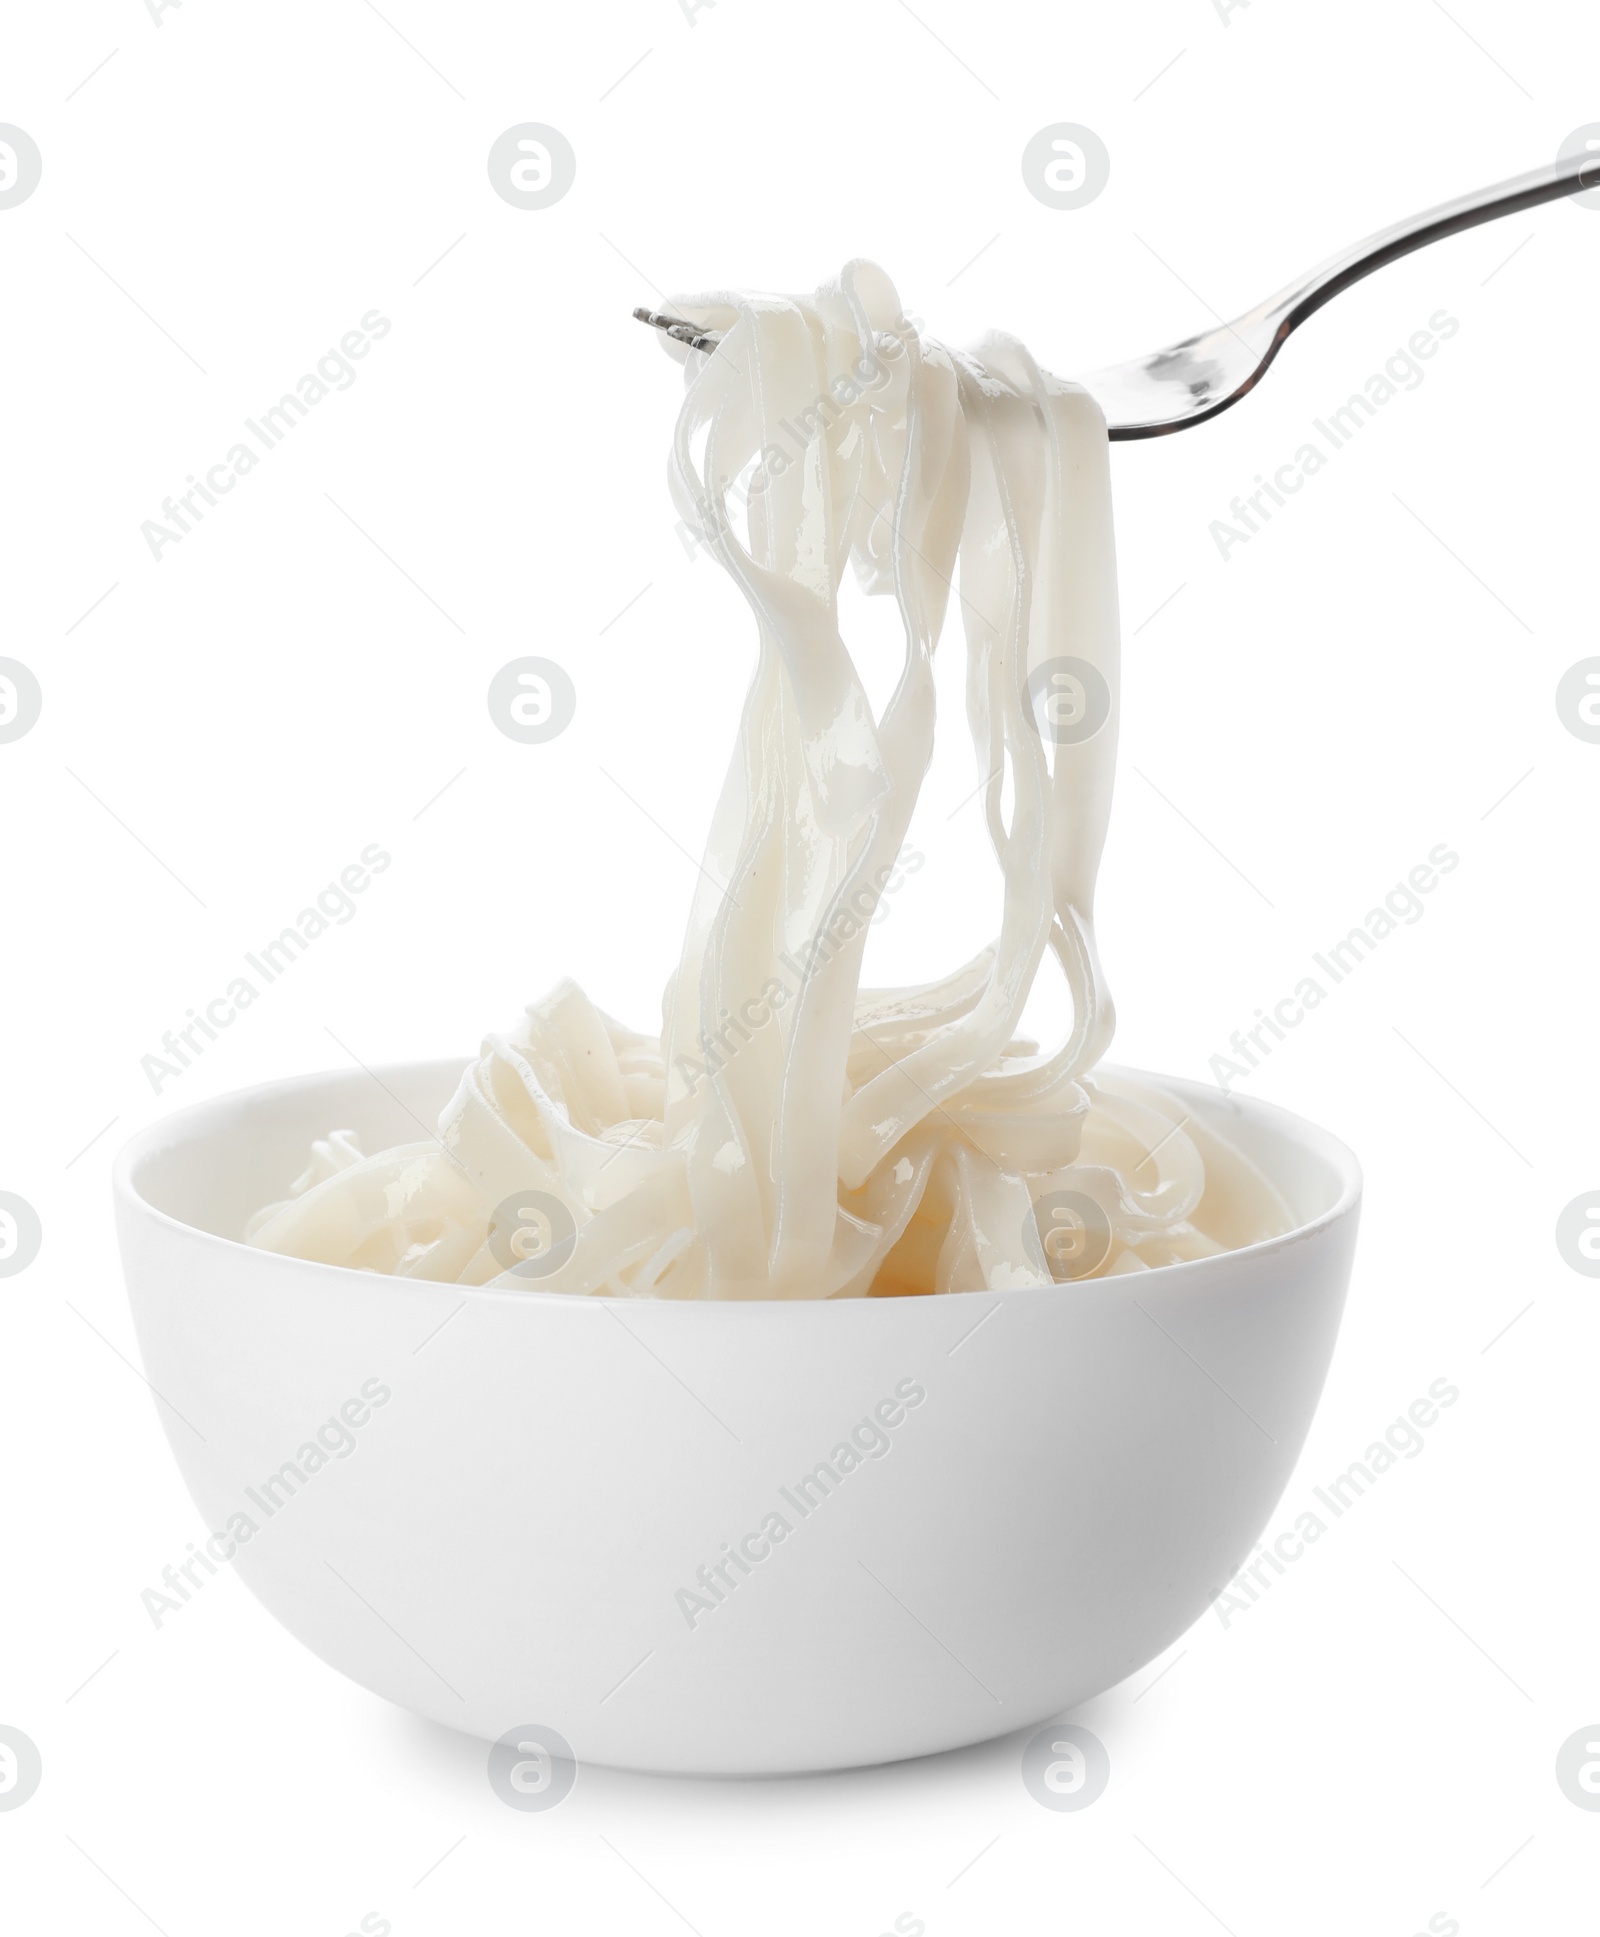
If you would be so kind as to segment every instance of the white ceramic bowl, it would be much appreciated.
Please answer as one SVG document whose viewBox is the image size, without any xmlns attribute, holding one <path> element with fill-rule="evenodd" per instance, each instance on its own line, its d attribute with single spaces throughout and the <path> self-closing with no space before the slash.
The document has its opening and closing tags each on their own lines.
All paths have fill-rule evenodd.
<svg viewBox="0 0 1600 1937">
<path fill-rule="evenodd" d="M 179 1111 L 131 1141 L 115 1172 L 119 1232 L 134 1319 L 169 1441 L 220 1558 L 246 1532 L 232 1562 L 261 1603 L 327 1663 L 403 1707 L 491 1740 L 529 1723 L 555 1728 L 582 1760 L 646 1770 L 730 1774 L 793 1772 L 871 1763 L 964 1745 L 1056 1716 L 1144 1666 L 1200 1615 L 1252 1548 L 1285 1488 L 1324 1384 L 1348 1282 L 1361 1192 L 1357 1161 L 1335 1138 L 1278 1109 L 1165 1077 L 1161 1083 L 1255 1158 L 1296 1211 L 1293 1233 L 1231 1254 L 1123 1278 L 1015 1292 L 839 1302 L 631 1303 L 399 1281 L 260 1252 L 237 1241 L 246 1217 L 301 1170 L 312 1137 L 353 1126 L 369 1151 L 416 1138 L 450 1094 L 460 1063 L 300 1077 Z M 860 1464 L 829 1484 L 814 1474 L 855 1432 Z"/>
</svg>

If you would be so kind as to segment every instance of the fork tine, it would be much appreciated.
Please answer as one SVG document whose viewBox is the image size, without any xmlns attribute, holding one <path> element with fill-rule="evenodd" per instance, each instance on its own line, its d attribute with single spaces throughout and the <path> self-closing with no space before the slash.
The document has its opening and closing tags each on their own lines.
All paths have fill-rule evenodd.
<svg viewBox="0 0 1600 1937">
<path fill-rule="evenodd" d="M 661 330 L 670 337 L 695 349 L 709 353 L 717 348 L 721 340 L 720 334 L 701 331 L 695 326 L 683 320 L 643 307 L 636 307 L 632 313 L 635 319 Z"/>
</svg>

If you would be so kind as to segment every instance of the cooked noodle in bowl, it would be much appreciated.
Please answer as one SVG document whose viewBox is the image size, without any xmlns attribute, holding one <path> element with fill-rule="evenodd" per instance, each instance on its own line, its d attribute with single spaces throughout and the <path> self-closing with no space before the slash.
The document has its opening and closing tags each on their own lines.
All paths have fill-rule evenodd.
<svg viewBox="0 0 1600 1937">
<path fill-rule="evenodd" d="M 657 1037 L 634 1032 L 563 981 L 470 1063 L 433 1137 L 365 1156 L 352 1133 L 332 1129 L 287 1197 L 255 1214 L 246 1236 L 263 1250 L 413 1279 L 633 1299 L 818 1299 L 1011 1289 L 1144 1271 L 1253 1244 L 1291 1229 L 1291 1211 L 1257 1165 L 1158 1086 L 1102 1068 L 1115 1020 L 1096 945 L 1092 898 L 1110 811 L 1119 711 L 1118 625 L 1106 426 L 1088 392 L 1043 372 L 1017 340 L 994 334 L 964 353 L 918 337 L 882 271 L 859 260 L 810 299 L 713 295 L 674 308 L 723 338 L 715 354 L 690 353 L 670 472 L 679 514 L 739 587 L 755 618 L 759 653 Z M 953 601 L 967 640 L 966 708 L 1003 895 L 998 934 L 963 967 L 925 984 L 880 990 L 860 985 L 867 931 L 904 846 L 935 738 L 934 652 Z M 840 628 L 839 591 L 848 565 L 865 591 L 897 602 L 905 643 L 898 683 L 876 719 Z M 1044 1051 L 1018 1034 L 1024 1008 L 1048 952 L 1072 1002 L 1065 1039 Z"/>
</svg>

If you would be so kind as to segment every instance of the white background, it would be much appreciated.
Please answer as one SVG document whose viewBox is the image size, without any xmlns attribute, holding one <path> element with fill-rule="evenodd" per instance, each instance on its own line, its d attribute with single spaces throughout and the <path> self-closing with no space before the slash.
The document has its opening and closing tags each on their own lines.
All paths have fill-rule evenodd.
<svg viewBox="0 0 1600 1937">
<path fill-rule="evenodd" d="M 1466 1933 L 1590 1928 L 1600 1824 L 1556 1787 L 1557 1746 L 1600 1716 L 1593 1491 L 1599 1288 L 1557 1255 L 1556 1214 L 1600 1181 L 1594 848 L 1600 753 L 1561 728 L 1556 680 L 1592 654 L 1600 215 L 1559 205 L 1462 236 L 1383 272 L 1312 321 L 1255 396 L 1194 434 L 1114 450 L 1127 666 L 1123 761 L 1100 910 L 1125 1062 L 1194 1076 L 1441 840 L 1461 865 L 1247 1084 L 1339 1132 L 1367 1165 L 1365 1228 L 1331 1381 L 1275 1530 L 1439 1378 L 1461 1397 L 1396 1468 L 1244 1614 L 1206 1616 L 1160 1661 L 1076 1714 L 1109 1749 L 1111 1786 L 1078 1816 L 1040 1809 L 1019 1780 L 1020 1737 L 902 1767 L 795 1781 L 678 1783 L 589 1769 L 554 1813 L 515 1815 L 490 1793 L 481 1745 L 391 1710 L 305 1653 L 227 1573 L 156 1631 L 138 1597 L 200 1532 L 139 1377 L 108 1212 L 114 1150 L 145 1120 L 210 1093 L 344 1061 L 464 1053 L 563 973 L 637 1024 L 654 1025 L 753 651 L 742 607 L 675 536 L 663 478 L 680 379 L 628 312 L 675 289 L 814 286 L 856 253 L 881 260 L 930 332 L 956 343 L 1003 325 L 1068 375 L 1210 326 L 1387 220 L 1541 163 L 1599 110 L 1600 28 L 1591 9 L 1488 0 L 1142 5 L 724 0 L 687 20 L 676 0 L 553 9 L 332 0 L 12 9 L 0 30 L 0 112 L 43 151 L 41 188 L 0 218 L 5 653 L 31 665 L 45 692 L 40 724 L 0 753 L 6 944 L 0 1184 L 38 1207 L 44 1249 L 0 1289 L 1 1717 L 40 1745 L 44 1784 L 0 1825 L 4 1922 L 31 1931 L 344 1934 L 374 1910 L 396 1930 L 879 1934 L 909 1910 L 929 1931 L 1414 1932 L 1443 1912 Z M 912 836 L 929 861 L 881 927 L 871 980 L 930 974 L 967 957 L 994 906 L 949 638 L 942 749 Z M 139 1061 L 374 840 L 394 866 L 194 1068 L 154 1096 Z M 394 327 L 336 393 L 157 564 L 139 525 L 375 306 Z M 1266 529 L 1222 561 L 1207 527 L 1443 307 L 1460 333 Z M 487 716 L 490 675 L 526 652 L 561 660 L 579 691 L 575 724 L 549 747 L 518 747 Z M 1018 160 L 1037 128 L 1086 122 L 1111 150 L 1111 186 L 1086 210 L 1048 210 L 1025 191 Z M 576 187 L 551 210 L 514 210 L 489 189 L 489 143 L 525 120 L 555 124 L 577 151 Z"/>
</svg>

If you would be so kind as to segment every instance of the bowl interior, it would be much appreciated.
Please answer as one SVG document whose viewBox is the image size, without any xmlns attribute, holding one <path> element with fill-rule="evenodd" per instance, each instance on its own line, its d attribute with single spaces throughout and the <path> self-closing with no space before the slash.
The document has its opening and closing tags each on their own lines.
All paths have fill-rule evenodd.
<svg viewBox="0 0 1600 1937">
<path fill-rule="evenodd" d="M 149 1207 L 183 1224 L 221 1238 L 240 1240 L 248 1219 L 265 1204 L 288 1195 L 292 1181 L 306 1169 L 312 1142 L 338 1129 L 354 1129 L 366 1153 L 434 1137 L 439 1114 L 453 1091 L 466 1059 L 457 1058 L 386 1068 L 372 1074 L 359 1070 L 314 1073 L 211 1099 L 159 1121 L 127 1146 L 119 1165 L 120 1181 Z"/>
<path fill-rule="evenodd" d="M 194 1229 L 237 1242 L 253 1212 L 285 1194 L 306 1165 L 311 1142 L 337 1129 L 355 1130 L 366 1152 L 429 1138 L 466 1062 L 455 1058 L 367 1071 L 334 1071 L 298 1077 L 209 1100 L 157 1122 L 130 1143 L 119 1162 L 119 1182 L 152 1209 Z M 1272 1105 L 1180 1079 L 1144 1077 L 1159 1084 L 1258 1165 L 1284 1195 L 1299 1230 L 1336 1212 L 1359 1190 L 1359 1169 L 1352 1154 L 1330 1134 Z"/>
</svg>

